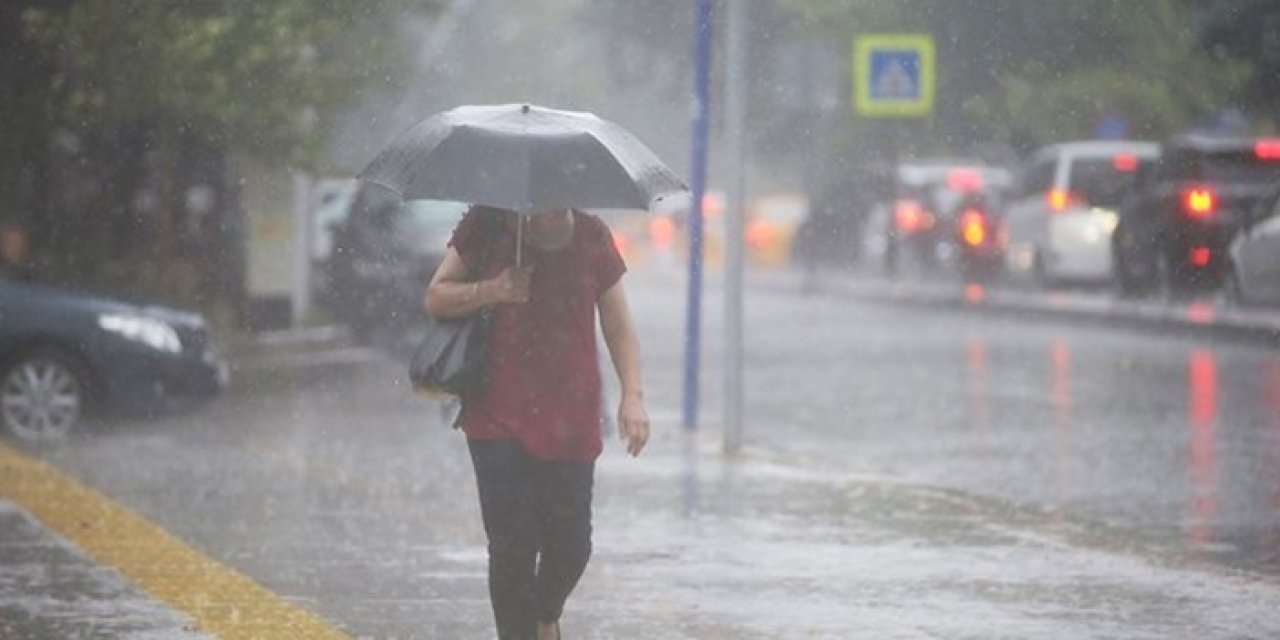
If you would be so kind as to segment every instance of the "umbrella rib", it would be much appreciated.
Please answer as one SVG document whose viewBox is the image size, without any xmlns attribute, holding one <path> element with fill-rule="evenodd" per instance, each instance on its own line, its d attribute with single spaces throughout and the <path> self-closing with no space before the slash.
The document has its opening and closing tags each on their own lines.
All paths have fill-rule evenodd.
<svg viewBox="0 0 1280 640">
<path fill-rule="evenodd" d="M 385 181 L 379 179 L 362 176 L 359 178 L 364 181 L 392 191 L 404 201 L 404 194 L 401 189 Z"/>
</svg>

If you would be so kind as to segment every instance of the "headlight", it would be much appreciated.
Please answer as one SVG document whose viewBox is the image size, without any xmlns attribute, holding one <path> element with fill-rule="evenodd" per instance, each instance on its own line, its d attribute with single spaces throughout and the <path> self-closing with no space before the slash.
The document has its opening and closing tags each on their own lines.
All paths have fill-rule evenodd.
<svg viewBox="0 0 1280 640">
<path fill-rule="evenodd" d="M 150 318 L 135 316 L 113 315 L 100 315 L 97 320 L 100 328 L 134 341 L 140 342 L 158 350 L 174 353 L 181 352 L 181 343 L 178 335 L 174 328 L 165 322 Z"/>
<path fill-rule="evenodd" d="M 1103 214 L 1100 220 L 1100 226 L 1104 234 L 1109 236 L 1113 233 L 1118 225 L 1118 215 L 1116 212 L 1109 210 L 1099 210 L 1099 212 Z"/>
</svg>

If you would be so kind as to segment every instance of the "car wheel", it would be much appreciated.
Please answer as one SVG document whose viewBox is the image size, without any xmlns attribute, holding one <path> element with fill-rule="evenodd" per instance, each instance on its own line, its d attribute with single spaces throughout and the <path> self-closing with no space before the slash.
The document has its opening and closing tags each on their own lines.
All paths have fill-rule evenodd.
<svg viewBox="0 0 1280 640">
<path fill-rule="evenodd" d="M 882 274 L 890 278 L 895 278 L 898 273 L 900 248 L 896 239 L 891 236 L 886 236 L 885 245 L 885 251 L 882 260 Z"/>
<path fill-rule="evenodd" d="M 1112 267 L 1115 281 L 1121 295 L 1127 297 L 1135 297 L 1147 294 L 1151 287 L 1149 281 L 1145 281 L 1135 273 L 1130 253 L 1123 249 L 1122 236 L 1117 235 L 1112 251 Z"/>
<path fill-rule="evenodd" d="M 1231 306 L 1246 306 L 1248 303 L 1243 287 L 1236 269 L 1230 268 L 1227 273 L 1226 280 L 1223 290 L 1223 295 L 1227 304 Z"/>
<path fill-rule="evenodd" d="M 62 439 L 79 423 L 87 407 L 89 390 L 87 377 L 74 359 L 56 350 L 43 349 L 25 353 L 10 362 L 0 373 L 0 417 L 8 431 L 23 440 L 34 442 Z"/>
<path fill-rule="evenodd" d="M 1032 277 L 1037 287 L 1041 289 L 1052 289 L 1056 284 L 1056 279 L 1049 271 L 1045 261 L 1043 249 L 1038 245 L 1033 248 L 1032 263 Z"/>
<path fill-rule="evenodd" d="M 1153 290 L 1157 297 L 1168 300 L 1176 297 L 1186 288 L 1170 259 L 1167 252 L 1163 250 L 1158 250 L 1154 259 L 1154 267 Z"/>
</svg>

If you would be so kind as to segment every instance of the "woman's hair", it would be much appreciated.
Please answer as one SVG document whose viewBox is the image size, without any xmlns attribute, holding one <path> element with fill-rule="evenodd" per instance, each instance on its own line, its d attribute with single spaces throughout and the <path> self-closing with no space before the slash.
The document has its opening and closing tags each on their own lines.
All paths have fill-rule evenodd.
<svg viewBox="0 0 1280 640">
<path fill-rule="evenodd" d="M 510 210 L 486 205 L 474 204 L 467 211 L 467 216 L 475 215 L 484 220 L 486 229 L 499 229 L 499 224 L 516 220 L 516 213 Z"/>
</svg>

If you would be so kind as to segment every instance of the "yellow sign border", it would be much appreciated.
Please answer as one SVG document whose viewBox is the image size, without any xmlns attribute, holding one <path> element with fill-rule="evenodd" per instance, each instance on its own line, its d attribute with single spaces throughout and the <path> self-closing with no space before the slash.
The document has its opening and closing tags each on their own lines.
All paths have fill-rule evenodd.
<svg viewBox="0 0 1280 640">
<path fill-rule="evenodd" d="M 853 101 L 857 114 L 868 117 L 891 118 L 925 117 L 933 112 L 936 82 L 935 69 L 935 47 L 933 37 L 926 34 L 869 34 L 855 37 L 853 49 Z M 907 100 L 889 100 L 872 98 L 870 90 L 871 52 L 885 49 L 899 51 L 907 50 L 917 52 L 920 59 L 920 88 L 919 97 Z"/>
</svg>

